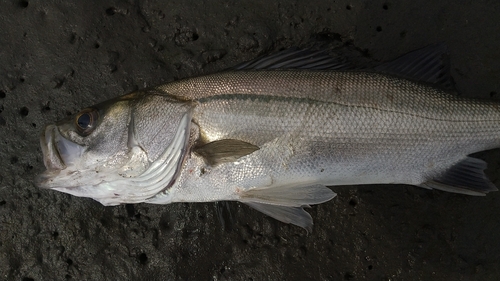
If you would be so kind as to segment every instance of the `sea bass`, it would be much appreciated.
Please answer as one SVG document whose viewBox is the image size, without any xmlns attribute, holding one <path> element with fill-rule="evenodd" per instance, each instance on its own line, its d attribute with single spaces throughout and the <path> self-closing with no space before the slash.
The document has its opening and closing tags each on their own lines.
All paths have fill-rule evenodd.
<svg viewBox="0 0 500 281">
<path fill-rule="evenodd" d="M 76 114 L 45 128 L 40 139 L 46 171 L 37 178 L 38 186 L 96 200 L 105 205 L 140 203 L 166 204 L 181 202 L 240 201 L 276 219 L 312 230 L 312 217 L 302 208 L 328 201 L 337 195 L 326 186 L 370 184 L 406 184 L 472 195 L 482 195 L 498 189 L 485 177 L 486 162 L 467 155 L 500 146 L 500 103 L 462 98 L 453 93 L 445 61 L 446 49 L 442 44 L 421 49 L 387 63 L 374 67 L 355 68 L 344 60 L 319 52 L 303 50 L 289 50 L 245 63 L 223 72 L 175 81 L 164 85 L 131 93 L 82 110 Z"/>
</svg>

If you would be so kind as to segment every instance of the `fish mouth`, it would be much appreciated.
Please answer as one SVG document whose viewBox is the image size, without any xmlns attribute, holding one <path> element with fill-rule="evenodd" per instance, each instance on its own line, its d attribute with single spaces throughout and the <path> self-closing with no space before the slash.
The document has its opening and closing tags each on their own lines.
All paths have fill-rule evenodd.
<svg viewBox="0 0 500 281">
<path fill-rule="evenodd" d="M 55 177 L 63 170 L 67 169 L 67 167 L 73 165 L 75 160 L 81 156 L 84 150 L 83 147 L 73 142 L 68 140 L 61 135 L 56 125 L 48 125 L 42 132 L 40 138 L 40 143 L 42 151 L 44 164 L 46 168 L 46 171 L 39 175 L 36 179 L 37 186 L 44 188 L 50 188 L 50 180 Z"/>
<path fill-rule="evenodd" d="M 55 144 L 56 134 L 60 135 L 55 125 L 48 125 L 42 133 L 40 139 L 40 143 L 42 150 L 44 165 L 48 171 L 55 170 L 62 170 L 66 168 L 66 166 L 60 155 L 56 145 Z"/>
</svg>

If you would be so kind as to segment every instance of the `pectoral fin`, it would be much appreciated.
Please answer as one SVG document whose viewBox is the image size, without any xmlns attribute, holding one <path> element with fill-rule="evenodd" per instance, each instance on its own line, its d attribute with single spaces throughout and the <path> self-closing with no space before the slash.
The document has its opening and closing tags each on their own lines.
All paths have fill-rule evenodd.
<svg viewBox="0 0 500 281">
<path fill-rule="evenodd" d="M 259 149 L 259 147 L 249 143 L 243 141 L 232 139 L 224 139 L 222 140 L 214 141 L 197 148 L 195 148 L 194 152 L 204 157 L 209 165 L 215 165 L 228 162 L 233 162 L 242 157 L 250 154 Z"/>
<path fill-rule="evenodd" d="M 495 186 L 486 176 L 484 172 L 487 166 L 486 162 L 480 159 L 468 157 L 453 166 L 438 177 L 423 184 L 423 187 L 436 189 L 450 192 L 478 196 L 482 196 L 491 191 L 495 191 L 499 190 Z"/>
<path fill-rule="evenodd" d="M 313 224 L 312 218 L 308 213 L 304 211 L 303 207 L 308 207 L 310 205 L 323 203 L 330 200 L 337 195 L 332 190 L 323 185 L 318 184 L 314 185 L 297 183 L 297 184 L 277 186 L 260 189 L 254 189 L 242 192 L 239 201 L 244 203 L 259 211 L 285 223 L 289 223 L 294 224 L 303 228 L 310 232 Z"/>
</svg>

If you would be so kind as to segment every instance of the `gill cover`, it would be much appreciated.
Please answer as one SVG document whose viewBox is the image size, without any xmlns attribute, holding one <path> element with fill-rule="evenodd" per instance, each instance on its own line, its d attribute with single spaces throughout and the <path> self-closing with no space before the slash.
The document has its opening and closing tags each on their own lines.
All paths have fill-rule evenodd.
<svg viewBox="0 0 500 281">
<path fill-rule="evenodd" d="M 114 190 L 113 196 L 109 197 L 93 198 L 104 205 L 117 205 L 121 203 L 140 203 L 162 191 L 172 185 L 179 173 L 185 156 L 188 149 L 192 112 L 188 111 L 181 119 L 173 140 L 163 152 L 143 173 L 135 177 L 124 178 L 122 177 L 115 180 L 102 183 L 98 188 L 106 190 Z M 137 152 L 132 154 L 141 157 L 144 151 L 137 145 L 130 149 Z"/>
</svg>

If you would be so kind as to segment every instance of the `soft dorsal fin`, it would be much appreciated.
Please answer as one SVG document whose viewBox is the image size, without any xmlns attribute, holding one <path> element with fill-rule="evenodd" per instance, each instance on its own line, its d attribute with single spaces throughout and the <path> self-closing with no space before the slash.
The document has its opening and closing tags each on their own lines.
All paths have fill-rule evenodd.
<svg viewBox="0 0 500 281">
<path fill-rule="evenodd" d="M 345 58 L 339 57 L 331 57 L 326 50 L 313 51 L 309 49 L 290 48 L 271 55 L 261 57 L 242 63 L 231 68 L 230 70 L 249 70 L 278 69 L 300 69 L 323 70 L 341 70 L 352 69 L 351 65 Z"/>
<path fill-rule="evenodd" d="M 236 161 L 237 159 L 250 154 L 259 149 L 259 147 L 249 143 L 243 141 L 232 139 L 222 139 L 224 140 L 219 140 L 208 143 L 200 147 L 195 148 L 194 152 L 204 157 L 209 165 L 215 165 L 223 163 L 232 162 Z"/>
<path fill-rule="evenodd" d="M 421 82 L 430 83 L 438 85 L 445 89 L 451 90 L 454 89 L 454 83 L 450 73 L 450 68 L 449 57 L 447 53 L 447 48 L 445 44 L 438 44 L 434 45 L 431 45 L 406 54 L 388 62 L 382 64 L 374 68 L 375 71 L 385 73 L 391 74 Z"/>
</svg>

